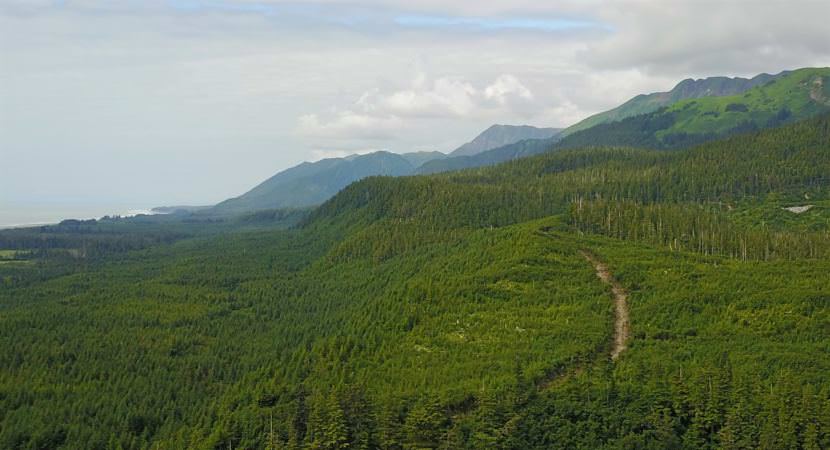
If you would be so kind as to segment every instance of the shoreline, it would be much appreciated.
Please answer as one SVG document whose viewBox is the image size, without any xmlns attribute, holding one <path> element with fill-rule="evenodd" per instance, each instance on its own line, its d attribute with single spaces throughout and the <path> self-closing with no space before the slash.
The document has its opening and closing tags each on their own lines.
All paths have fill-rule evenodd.
<svg viewBox="0 0 830 450">
<path fill-rule="evenodd" d="M 126 218 L 135 217 L 141 215 L 163 215 L 167 213 L 156 211 L 152 209 L 133 208 L 128 210 L 124 213 L 98 214 L 81 217 L 73 217 L 69 214 L 65 217 L 58 219 L 48 219 L 40 221 L 24 222 L 8 224 L 0 224 L 0 230 L 32 228 L 44 226 L 56 225 L 65 220 L 100 220 L 106 217 L 117 217 Z"/>
</svg>

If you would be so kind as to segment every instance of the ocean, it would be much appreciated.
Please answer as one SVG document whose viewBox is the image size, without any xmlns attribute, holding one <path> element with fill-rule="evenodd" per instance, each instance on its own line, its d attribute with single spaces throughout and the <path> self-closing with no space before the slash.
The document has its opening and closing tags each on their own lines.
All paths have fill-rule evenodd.
<svg viewBox="0 0 830 450">
<path fill-rule="evenodd" d="M 44 205 L 40 204 L 19 206 L 0 205 L 0 229 L 42 225 L 54 224 L 66 219 L 96 219 L 106 216 L 131 216 L 141 214 L 154 214 L 149 208 L 133 205 Z"/>
</svg>

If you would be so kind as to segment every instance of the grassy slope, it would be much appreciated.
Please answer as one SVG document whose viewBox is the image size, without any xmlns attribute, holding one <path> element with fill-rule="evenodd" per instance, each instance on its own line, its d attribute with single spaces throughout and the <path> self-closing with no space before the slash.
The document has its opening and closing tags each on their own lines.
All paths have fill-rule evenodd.
<svg viewBox="0 0 830 450">
<path fill-rule="evenodd" d="M 660 132 L 660 136 L 677 132 L 696 133 L 723 133 L 748 121 L 760 126 L 771 120 L 783 109 L 790 111 L 792 120 L 803 119 L 830 108 L 830 97 L 824 92 L 812 99 L 815 93 L 823 90 L 830 82 L 830 68 L 797 70 L 769 83 L 752 89 L 741 95 L 722 97 L 709 97 L 698 99 L 681 101 L 672 105 L 666 112 L 676 114 L 677 119 L 672 127 Z M 729 105 L 744 105 L 749 111 L 728 111 Z M 821 79 L 822 87 L 818 90 L 815 83 Z"/>
<path fill-rule="evenodd" d="M 671 97 L 665 93 L 655 93 L 657 94 L 639 95 L 627 101 L 618 107 L 608 111 L 591 116 L 576 124 L 569 127 L 562 132 L 563 138 L 576 132 L 589 129 L 600 124 L 618 121 L 622 120 L 626 118 L 653 112 L 664 106 L 671 104 L 673 101 Z"/>
<path fill-rule="evenodd" d="M 711 97 L 680 101 L 651 113 L 626 118 L 617 122 L 602 123 L 590 128 L 573 133 L 564 138 L 557 144 L 556 148 L 579 148 L 589 146 L 618 145 L 660 149 L 682 149 L 743 132 L 773 128 L 825 113 L 830 111 L 830 98 L 823 93 L 830 79 L 830 68 L 802 69 L 788 73 L 737 96 Z"/>
<path fill-rule="evenodd" d="M 563 137 L 600 124 L 619 121 L 629 117 L 650 113 L 676 102 L 690 98 L 698 98 L 712 96 L 720 96 L 741 93 L 750 88 L 785 74 L 785 71 L 780 74 L 776 75 L 761 74 L 751 79 L 734 79 L 726 77 L 713 77 L 700 80 L 689 79 L 682 82 L 670 91 L 639 95 L 629 100 L 618 107 L 589 117 L 582 121 L 569 127 L 563 131 Z"/>
</svg>

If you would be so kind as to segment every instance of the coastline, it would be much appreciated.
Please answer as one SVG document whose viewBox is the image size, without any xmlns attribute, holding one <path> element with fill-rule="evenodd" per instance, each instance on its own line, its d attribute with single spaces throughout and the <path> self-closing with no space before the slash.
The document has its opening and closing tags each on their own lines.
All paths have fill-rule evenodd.
<svg viewBox="0 0 830 450">
<path fill-rule="evenodd" d="M 134 217 L 140 215 L 157 215 L 165 213 L 151 209 L 141 208 L 126 208 L 126 212 L 119 213 L 105 212 L 115 210 L 125 211 L 125 208 L 95 208 L 94 212 L 89 210 L 75 214 L 73 214 L 69 208 L 66 212 L 42 212 L 38 211 L 30 212 L 26 209 L 14 210 L 0 210 L 0 221 L 7 214 L 18 219 L 11 219 L 8 224 L 0 222 L 0 230 L 30 228 L 57 224 L 64 220 L 74 219 L 81 220 L 88 220 L 92 219 L 99 220 L 107 216 L 112 217 L 118 216 L 123 218 Z M 24 218 L 28 216 L 33 218 L 30 221 Z"/>
</svg>

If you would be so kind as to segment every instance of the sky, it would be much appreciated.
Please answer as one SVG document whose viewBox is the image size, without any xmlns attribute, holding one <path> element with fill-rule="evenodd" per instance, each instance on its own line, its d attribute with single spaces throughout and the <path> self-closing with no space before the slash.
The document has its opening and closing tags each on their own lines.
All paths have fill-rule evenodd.
<svg viewBox="0 0 830 450">
<path fill-rule="evenodd" d="M 682 79 L 719 75 L 746 76 L 808 66 L 830 66 L 829 1 L 587 0 L 353 0 L 349 1 L 205 0 L 0 0 L 0 213 L 24 206 L 29 209 L 119 205 L 142 208 L 161 205 L 210 204 L 241 194 L 278 171 L 308 160 L 374 151 L 451 151 L 494 123 L 565 127 L 597 112 L 611 108 L 640 93 L 669 90 Z"/>
</svg>

